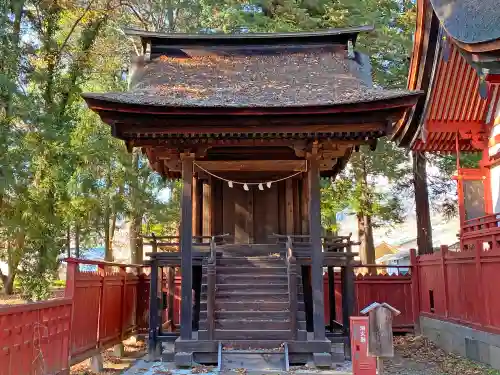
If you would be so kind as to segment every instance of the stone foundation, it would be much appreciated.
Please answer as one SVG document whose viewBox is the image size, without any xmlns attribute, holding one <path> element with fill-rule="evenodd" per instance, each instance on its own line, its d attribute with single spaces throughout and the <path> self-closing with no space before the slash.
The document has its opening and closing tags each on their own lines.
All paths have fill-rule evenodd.
<svg viewBox="0 0 500 375">
<path fill-rule="evenodd" d="M 472 360 L 484 363 L 500 370 L 500 335 L 477 330 L 472 328 L 436 319 L 420 316 L 420 325 L 421 333 L 445 351 L 455 353 Z"/>
</svg>

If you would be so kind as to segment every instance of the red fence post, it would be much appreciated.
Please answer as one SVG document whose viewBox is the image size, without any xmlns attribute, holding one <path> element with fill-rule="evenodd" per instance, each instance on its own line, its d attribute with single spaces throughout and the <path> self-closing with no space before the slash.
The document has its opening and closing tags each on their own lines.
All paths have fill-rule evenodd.
<svg viewBox="0 0 500 375">
<path fill-rule="evenodd" d="M 448 246 L 446 245 L 441 245 L 440 250 L 441 248 L 441 268 L 443 281 L 444 301 L 444 305 L 445 317 L 449 317 L 449 297 L 448 286 L 447 275 L 446 256 L 448 252 Z"/>
<path fill-rule="evenodd" d="M 415 333 L 420 332 L 419 315 L 420 317 L 420 303 L 419 280 L 419 274 L 418 261 L 416 249 L 410 249 L 411 279 L 412 303 L 412 311 L 414 323 L 414 329 Z"/>
<path fill-rule="evenodd" d="M 123 266 L 119 268 L 119 272 L 121 280 L 121 300 L 120 323 L 120 340 L 122 341 L 124 340 L 125 332 L 124 326 L 126 305 L 126 291 L 127 275 L 126 268 Z"/>
<path fill-rule="evenodd" d="M 76 276 L 78 265 L 77 263 L 69 262 L 67 262 L 66 278 L 65 295 L 66 298 L 73 298 L 75 293 L 75 288 Z"/>
<path fill-rule="evenodd" d="M 482 269 L 481 256 L 483 244 L 483 240 L 479 238 L 475 245 L 475 260 L 476 278 L 476 282 L 481 286 L 477 290 L 477 301 L 482 301 L 482 308 L 479 309 L 479 315 L 480 323 L 484 326 L 489 326 L 491 322 L 489 307 L 489 301 L 488 294 L 484 290 L 482 279 Z"/>
<path fill-rule="evenodd" d="M 97 341 L 96 346 L 97 348 L 101 347 L 101 340 L 103 336 L 104 322 L 104 318 L 103 308 L 106 296 L 106 287 L 105 289 L 106 281 L 106 266 L 101 263 L 98 267 L 98 273 L 101 278 L 100 285 L 100 294 L 99 307 L 98 312 L 99 310 L 98 318 Z"/>
</svg>

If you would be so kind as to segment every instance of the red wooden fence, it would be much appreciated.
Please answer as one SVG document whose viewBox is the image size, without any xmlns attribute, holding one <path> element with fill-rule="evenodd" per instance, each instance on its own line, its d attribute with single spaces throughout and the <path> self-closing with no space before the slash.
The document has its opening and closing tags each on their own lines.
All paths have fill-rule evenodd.
<svg viewBox="0 0 500 375">
<path fill-rule="evenodd" d="M 65 374 L 69 373 L 69 366 L 85 359 L 129 337 L 131 334 L 147 327 L 147 309 L 149 304 L 148 287 L 149 282 L 141 267 L 75 259 L 68 259 L 67 278 L 65 297 L 42 302 L 19 305 L 0 309 L 0 375 L 22 375 Z M 79 269 L 82 264 L 96 267 L 96 271 L 87 271 Z"/>
<path fill-rule="evenodd" d="M 367 306 L 374 302 L 386 302 L 400 310 L 401 314 L 394 319 L 393 324 L 394 331 L 405 332 L 410 332 L 414 330 L 415 316 L 413 297 L 412 274 L 410 270 L 406 275 L 391 274 L 371 275 L 357 274 L 355 280 L 355 315 L 360 315 L 360 311 Z M 335 296 L 335 312 L 336 321 L 342 322 L 342 287 L 340 274 L 335 273 L 335 292 L 329 291 L 328 279 L 328 275 L 324 274 L 324 295 L 325 323 L 327 326 L 330 322 L 330 307 L 329 302 L 330 296 Z"/>
<path fill-rule="evenodd" d="M 500 300 L 498 296 L 498 290 L 500 283 L 500 244 L 497 238 L 490 233 L 485 236 L 476 236 L 474 241 L 469 240 L 474 237 L 465 238 L 467 246 L 462 246 L 460 251 L 450 251 L 446 246 L 442 246 L 440 252 L 418 257 L 420 310 L 423 315 L 453 322 L 493 333 L 500 334 Z"/>
<path fill-rule="evenodd" d="M 69 350 L 72 303 L 71 299 L 65 298 L 47 301 L 14 306 L 0 309 L 0 375 L 62 374 L 69 372 Z"/>
</svg>

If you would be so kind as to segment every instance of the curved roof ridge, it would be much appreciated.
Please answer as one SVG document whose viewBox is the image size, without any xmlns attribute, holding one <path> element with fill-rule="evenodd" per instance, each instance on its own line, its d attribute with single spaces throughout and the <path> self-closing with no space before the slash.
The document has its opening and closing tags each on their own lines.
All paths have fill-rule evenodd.
<svg viewBox="0 0 500 375">
<path fill-rule="evenodd" d="M 334 28 L 315 31 L 297 32 L 262 33 L 249 33 L 227 34 L 220 33 L 204 34 L 172 33 L 154 32 L 130 28 L 124 30 L 125 34 L 131 36 L 138 36 L 145 39 L 155 38 L 162 39 L 168 39 L 177 41 L 188 40 L 209 40 L 213 42 L 219 40 L 240 40 L 242 41 L 256 39 L 281 39 L 301 37 L 302 38 L 307 38 L 324 37 L 351 34 L 357 34 L 361 32 L 369 32 L 374 30 L 374 25 L 363 25 L 363 26 L 343 28 Z"/>
</svg>

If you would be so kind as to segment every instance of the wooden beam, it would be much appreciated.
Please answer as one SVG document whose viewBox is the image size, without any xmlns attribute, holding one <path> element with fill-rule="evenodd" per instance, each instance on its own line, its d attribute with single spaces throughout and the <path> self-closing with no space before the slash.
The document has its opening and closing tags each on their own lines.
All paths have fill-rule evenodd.
<svg viewBox="0 0 500 375">
<path fill-rule="evenodd" d="M 194 149 L 208 145 L 211 147 L 261 147 L 265 146 L 272 147 L 290 147 L 296 149 L 305 149 L 309 141 L 305 140 L 300 140 L 276 138 L 267 138 L 251 139 L 238 137 L 234 138 L 226 138 L 222 139 L 216 138 L 196 138 L 192 139 L 180 138 L 131 138 L 127 140 L 135 147 L 161 147 L 170 148 L 178 150 L 187 145 Z M 356 145 L 370 144 L 370 140 L 360 139 L 354 139 L 350 140 L 331 138 L 325 138 L 324 142 L 320 140 L 320 144 L 341 146 L 346 147 Z"/>
<path fill-rule="evenodd" d="M 182 154 L 182 175 L 183 187 L 181 205 L 181 240 L 181 298 L 181 320 L 180 337 L 184 340 L 192 340 L 192 287 L 193 283 L 192 276 L 193 271 L 192 266 L 192 184 L 194 154 Z"/>
<path fill-rule="evenodd" d="M 323 281 L 322 263 L 323 257 L 322 251 L 321 232 L 320 191 L 320 171 L 317 150 L 313 149 L 313 153 L 309 155 L 308 162 L 309 207 L 309 219 L 311 242 L 312 247 L 311 256 L 311 280 L 313 307 L 313 316 L 314 340 L 325 340 L 325 335 Z"/>
<path fill-rule="evenodd" d="M 288 171 L 297 172 L 306 170 L 306 162 L 303 160 L 251 160 L 231 161 L 227 161 L 195 161 L 199 166 L 211 172 L 220 172 L 265 171 Z"/>
<path fill-rule="evenodd" d="M 228 133 L 239 133 L 244 134 L 267 133 L 327 133 L 386 132 L 386 121 L 373 123 L 354 123 L 350 124 L 326 125 L 324 122 L 320 124 L 313 124 L 278 126 L 278 127 L 266 124 L 251 124 L 235 127 L 234 122 L 229 123 L 225 126 L 219 123 L 214 123 L 201 127 L 195 123 L 191 124 L 183 124 L 182 122 L 175 126 L 169 127 L 165 127 L 163 121 L 163 126 L 151 124 L 151 120 L 141 119 L 136 123 L 124 125 L 120 127 L 122 137 L 126 137 L 132 134 L 159 135 L 180 134 L 180 130 L 184 134 L 205 134 Z M 145 122 L 149 125 L 147 126 L 140 124 Z"/>
</svg>

